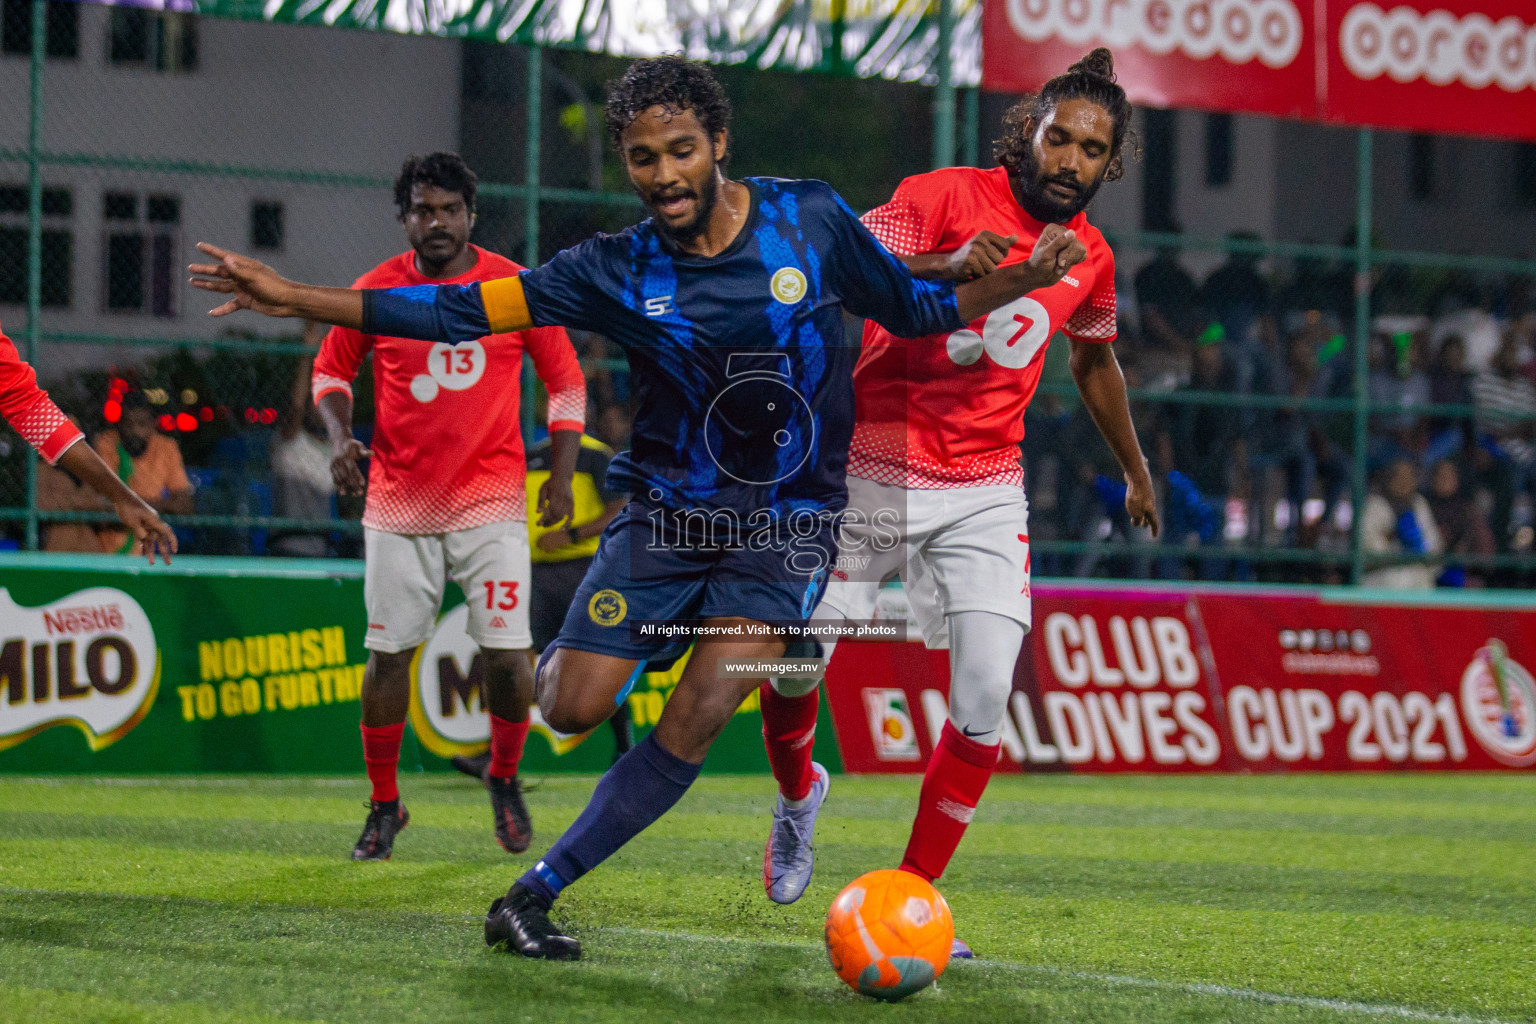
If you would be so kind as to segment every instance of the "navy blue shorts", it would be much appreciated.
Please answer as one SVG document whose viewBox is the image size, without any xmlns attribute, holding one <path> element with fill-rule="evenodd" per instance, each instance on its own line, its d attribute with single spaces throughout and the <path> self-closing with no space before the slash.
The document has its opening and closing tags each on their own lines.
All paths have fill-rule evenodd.
<svg viewBox="0 0 1536 1024">
<path fill-rule="evenodd" d="M 573 599 L 558 636 L 550 648 L 567 647 L 655 664 L 679 657 L 694 640 L 686 626 L 708 618 L 737 617 L 778 625 L 804 626 L 822 596 L 836 551 L 836 523 L 827 515 L 803 517 L 797 531 L 781 530 L 770 536 L 760 534 L 728 545 L 710 547 L 658 542 L 653 508 L 632 501 L 605 530 L 597 553 Z"/>
</svg>

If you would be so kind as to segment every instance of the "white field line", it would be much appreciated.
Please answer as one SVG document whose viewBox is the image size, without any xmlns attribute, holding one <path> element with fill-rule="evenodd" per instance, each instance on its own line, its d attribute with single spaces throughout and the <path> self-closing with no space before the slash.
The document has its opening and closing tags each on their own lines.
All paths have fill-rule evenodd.
<svg viewBox="0 0 1536 1024">
<path fill-rule="evenodd" d="M 1063 969 L 1047 966 L 1019 964 L 991 959 L 980 959 L 959 965 L 962 970 L 992 970 L 1034 974 L 1112 987 L 1133 988 L 1237 1000 L 1265 1004 L 1331 1011 L 1336 1013 L 1425 1022 L 1429 1024 L 1515 1024 L 1496 1018 L 1428 1011 L 1406 1006 L 1282 994 L 1247 988 Z M 820 949 L 820 943 L 783 940 L 763 940 L 732 936 L 713 936 L 677 931 L 608 926 L 593 930 L 618 934 L 702 943 L 730 944 L 773 948 Z"/>
</svg>

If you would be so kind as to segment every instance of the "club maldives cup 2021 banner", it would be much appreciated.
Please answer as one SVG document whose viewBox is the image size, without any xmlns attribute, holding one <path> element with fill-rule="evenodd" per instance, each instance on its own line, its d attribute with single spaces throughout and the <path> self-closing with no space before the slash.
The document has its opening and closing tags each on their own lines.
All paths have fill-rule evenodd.
<svg viewBox="0 0 1536 1024">
<path fill-rule="evenodd" d="M 1425 769 L 1527 769 L 1536 763 L 1536 599 L 1520 605 L 1387 603 L 1381 591 L 1361 595 L 1344 591 L 1169 589 L 1044 585 L 1034 588 L 1035 626 L 1017 663 L 1002 742 L 1004 771 L 1152 772 Z M 920 772 L 945 721 L 949 686 L 948 654 L 913 643 L 842 643 L 828 668 L 827 686 L 845 768 L 857 772 Z"/>
<path fill-rule="evenodd" d="M 1527 0 L 1411 0 L 1397 4 L 1364 0 L 986 0 L 983 18 L 983 85 L 990 90 L 1030 92 L 1095 45 L 1114 48 L 1119 78 L 1135 102 L 1300 117 L 1402 130 L 1536 139 L 1536 5 Z"/>
</svg>

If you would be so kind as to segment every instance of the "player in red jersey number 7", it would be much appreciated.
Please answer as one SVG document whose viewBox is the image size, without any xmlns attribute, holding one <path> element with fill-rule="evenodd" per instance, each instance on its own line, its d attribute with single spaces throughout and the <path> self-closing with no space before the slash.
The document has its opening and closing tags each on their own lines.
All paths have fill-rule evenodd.
<svg viewBox="0 0 1536 1024">
<path fill-rule="evenodd" d="M 528 600 L 531 576 L 519 400 L 524 351 L 548 389 L 552 471 L 539 497 L 544 526 L 567 523 L 573 507 L 571 483 L 585 411 L 585 383 L 571 343 L 561 327 L 497 333 L 454 347 L 336 327 L 326 337 L 313 369 L 313 394 L 333 446 L 332 476 L 342 494 L 361 494 L 365 486 L 356 460 L 371 455 L 364 517 L 368 663 L 362 689 L 362 737 L 365 763 L 372 786 L 369 815 L 352 855 L 357 860 L 389 859 L 395 834 L 410 821 L 397 790 L 397 766 L 411 688 L 410 669 L 415 653 L 433 630 L 447 578 L 457 582 L 465 593 L 469 634 L 479 646 L 491 735 L 490 762 L 482 777 L 491 799 L 495 837 L 508 852 L 523 852 L 531 841 L 532 825 L 516 777 L 533 701 Z M 455 153 L 408 158 L 395 184 L 395 200 L 411 248 L 359 278 L 358 287 L 416 287 L 485 281 L 516 274 L 522 267 L 468 242 L 474 222 L 476 176 Z M 374 360 L 376 414 L 371 453 L 351 435 L 352 381 L 370 352 Z"/>
<path fill-rule="evenodd" d="M 1129 412 L 1123 378 L 1110 346 L 1116 335 L 1113 252 L 1083 212 L 1103 182 L 1118 179 L 1132 109 L 1114 77 L 1110 51 L 1098 49 L 1010 111 L 997 150 L 1002 166 L 989 170 L 950 168 L 906 179 L 889 202 L 864 216 L 867 227 L 918 276 L 970 280 L 1026 259 L 1037 239 L 1058 224 L 1072 231 L 1088 255 L 1055 284 L 1033 291 L 946 335 L 906 341 L 869 322 L 854 379 L 858 411 L 848 463 L 849 504 L 833 578 L 816 618 L 867 621 L 882 581 L 899 572 L 927 646 L 951 650 L 950 715 L 927 768 L 902 868 L 933 882 L 946 869 L 996 764 L 1014 667 L 1030 620 L 1028 524 L 1019 457 L 1025 410 L 1037 386 L 1049 339 L 1059 328 L 1072 341 L 1071 369 L 1085 403 L 1125 472 L 1127 511 L 1133 523 L 1158 529 L 1153 487 Z M 777 903 L 794 902 L 811 876 L 811 834 L 827 776 L 810 758 L 817 704 L 813 680 L 779 679 L 761 687 L 765 740 L 780 792 L 764 863 L 764 885 Z"/>
</svg>

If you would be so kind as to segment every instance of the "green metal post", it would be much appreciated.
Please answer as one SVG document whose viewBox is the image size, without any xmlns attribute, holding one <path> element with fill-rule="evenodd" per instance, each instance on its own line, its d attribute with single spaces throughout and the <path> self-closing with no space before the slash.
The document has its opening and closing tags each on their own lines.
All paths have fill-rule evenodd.
<svg viewBox="0 0 1536 1024">
<path fill-rule="evenodd" d="M 1362 127 L 1357 134 L 1357 204 L 1356 217 L 1353 394 L 1354 399 L 1351 544 L 1351 581 L 1359 585 L 1364 573 L 1364 552 L 1362 542 L 1362 528 L 1367 492 L 1368 457 L 1368 346 L 1370 338 L 1373 188 L 1373 131 Z"/>
<path fill-rule="evenodd" d="M 542 120 L 542 48 L 535 45 L 528 49 L 526 138 L 525 153 L 525 221 L 524 262 L 529 268 L 539 266 L 539 205 Z"/>
<path fill-rule="evenodd" d="M 979 156 L 980 113 L 979 108 L 980 87 L 965 90 L 963 100 L 963 126 L 960 147 L 961 154 L 960 162 L 963 166 L 972 167 L 978 166 Z"/>
<path fill-rule="evenodd" d="M 524 263 L 530 268 L 539 266 L 540 167 L 542 124 L 542 48 L 536 45 L 528 48 L 526 115 L 524 212 L 525 216 Z M 524 439 L 531 442 L 534 433 L 535 375 L 531 360 L 525 354 L 521 378 L 521 423 Z"/>
<path fill-rule="evenodd" d="M 952 9 L 951 0 L 937 0 L 939 20 L 936 62 L 935 66 L 937 81 L 933 102 L 932 125 L 932 164 L 935 169 L 953 166 L 956 150 L 955 113 L 956 101 L 951 65 Z"/>
<path fill-rule="evenodd" d="M 42 185 L 40 163 L 43 69 L 46 52 L 46 0 L 32 0 L 31 12 L 30 95 L 28 162 L 29 204 L 28 208 L 27 327 L 25 338 L 25 358 L 36 366 L 41 328 L 40 316 L 41 296 Z M 25 542 L 27 550 L 36 550 L 39 545 L 39 526 L 37 500 L 37 453 L 29 446 L 26 452 L 26 496 L 28 512 L 25 524 Z"/>
</svg>

